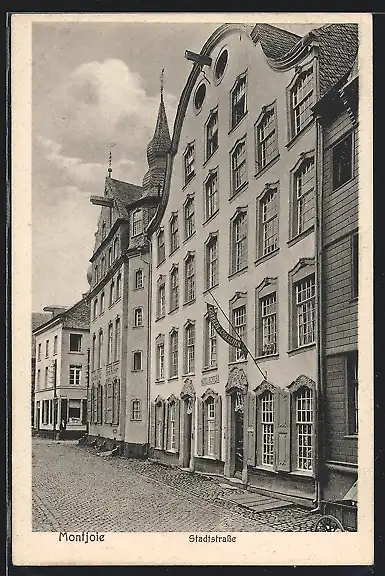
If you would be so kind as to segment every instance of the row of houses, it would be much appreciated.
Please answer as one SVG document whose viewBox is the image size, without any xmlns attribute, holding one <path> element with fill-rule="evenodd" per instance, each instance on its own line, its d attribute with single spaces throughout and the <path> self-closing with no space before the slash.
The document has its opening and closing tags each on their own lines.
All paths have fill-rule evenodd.
<svg viewBox="0 0 385 576">
<path fill-rule="evenodd" d="M 358 399 L 358 65 L 358 30 L 356 24 L 331 24 L 312 30 L 304 38 L 271 25 L 226 24 L 219 27 L 207 40 L 193 66 L 179 101 L 172 136 L 169 131 L 162 90 L 154 135 L 147 148 L 148 170 L 140 186 L 114 179 L 110 167 L 103 193 L 90 198 L 101 209 L 88 273 L 89 291 L 82 301 L 34 331 L 38 347 L 57 335 L 64 349 L 59 371 L 52 370 L 52 355 L 37 356 L 35 384 L 35 425 L 49 433 L 65 415 L 69 431 L 86 432 L 88 441 L 116 447 L 127 457 L 148 457 L 185 468 L 224 475 L 267 492 L 275 492 L 310 506 L 321 498 L 342 498 L 357 478 Z M 70 319 L 78 308 L 88 311 L 87 320 L 76 328 Z M 75 347 L 76 334 L 82 338 L 79 350 Z M 58 406 L 57 418 L 49 405 Z"/>
</svg>

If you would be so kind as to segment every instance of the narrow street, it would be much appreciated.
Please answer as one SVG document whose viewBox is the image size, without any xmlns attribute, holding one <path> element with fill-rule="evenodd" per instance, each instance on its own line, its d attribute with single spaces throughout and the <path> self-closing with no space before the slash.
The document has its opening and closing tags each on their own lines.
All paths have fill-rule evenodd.
<svg viewBox="0 0 385 576">
<path fill-rule="evenodd" d="M 148 461 L 140 461 L 108 456 L 98 456 L 94 449 L 79 446 L 76 442 L 58 442 L 33 438 L 32 478 L 33 482 L 33 531 L 47 531 L 152 532 L 220 531 L 233 532 L 309 531 L 318 517 L 295 505 L 279 509 L 256 512 L 221 499 L 232 491 L 223 486 L 220 481 Z"/>
</svg>

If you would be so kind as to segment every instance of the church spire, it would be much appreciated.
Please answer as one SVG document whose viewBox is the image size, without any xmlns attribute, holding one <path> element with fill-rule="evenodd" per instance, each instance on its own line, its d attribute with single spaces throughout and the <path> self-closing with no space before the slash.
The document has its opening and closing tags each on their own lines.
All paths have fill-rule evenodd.
<svg viewBox="0 0 385 576">
<path fill-rule="evenodd" d="M 149 168 L 143 179 L 143 188 L 148 189 L 154 188 L 157 189 L 159 184 L 163 185 L 166 163 L 166 156 L 171 144 L 171 140 L 163 97 L 164 87 L 164 69 L 162 69 L 160 80 L 160 101 L 155 129 L 153 137 L 149 143 L 147 149 L 147 158 Z"/>
</svg>

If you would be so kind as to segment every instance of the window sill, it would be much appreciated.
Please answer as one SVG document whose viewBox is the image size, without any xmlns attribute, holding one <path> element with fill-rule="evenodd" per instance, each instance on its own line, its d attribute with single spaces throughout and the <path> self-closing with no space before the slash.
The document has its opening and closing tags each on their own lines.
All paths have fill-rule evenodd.
<svg viewBox="0 0 385 576">
<path fill-rule="evenodd" d="M 144 285 L 143 287 L 139 287 L 133 288 L 133 291 L 142 291 L 144 289 Z"/>
<path fill-rule="evenodd" d="M 291 238 L 287 243 L 288 246 L 290 247 L 309 235 L 314 232 L 314 225 L 297 235 Z"/>
<path fill-rule="evenodd" d="M 245 181 L 238 189 L 234 191 L 232 195 L 229 197 L 229 201 L 230 203 L 234 201 L 245 189 L 248 185 L 248 181 Z"/>
<path fill-rule="evenodd" d="M 208 157 L 207 157 L 202 166 L 204 169 L 206 166 L 215 155 L 219 148 L 219 144 L 212 154 Z"/>
<path fill-rule="evenodd" d="M 182 378 L 194 376 L 195 378 L 195 372 L 187 372 L 189 373 L 185 373 L 181 375 Z"/>
<path fill-rule="evenodd" d="M 169 253 L 169 257 L 170 257 L 175 254 L 175 252 L 179 249 L 179 245 L 171 251 Z"/>
<path fill-rule="evenodd" d="M 265 360 L 272 360 L 277 359 L 279 358 L 279 354 L 278 352 L 276 353 L 267 355 L 263 355 L 257 356 L 254 358 L 259 362 L 261 362 Z"/>
<path fill-rule="evenodd" d="M 130 421 L 133 422 L 142 422 L 142 419 L 141 418 L 139 419 L 130 418 Z"/>
<path fill-rule="evenodd" d="M 219 283 L 216 283 L 216 284 L 208 288 L 204 289 L 203 294 L 206 294 L 213 290 L 219 286 Z"/>
<path fill-rule="evenodd" d="M 316 342 L 309 344 L 296 348 L 292 348 L 294 349 L 290 350 L 287 352 L 289 356 L 298 354 L 304 352 L 306 352 L 316 347 Z"/>
<path fill-rule="evenodd" d="M 182 188 L 182 191 L 184 191 L 187 187 L 194 179 L 196 175 L 196 173 L 194 173 L 194 175 L 186 182 L 185 183 Z"/>
<path fill-rule="evenodd" d="M 201 455 L 197 457 L 200 458 L 210 460 L 215 461 L 218 459 L 214 456 L 206 455 Z"/>
<path fill-rule="evenodd" d="M 196 229 L 194 232 L 184 239 L 183 244 L 185 244 L 192 238 L 196 235 Z"/>
<path fill-rule="evenodd" d="M 77 351 L 69 351 L 68 353 L 72 355 L 82 355 L 85 353 L 81 351 L 79 351 L 81 352 Z"/>
<path fill-rule="evenodd" d="M 203 223 L 203 227 L 204 226 L 211 222 L 219 212 L 219 209 L 217 209 L 214 213 L 209 216 Z"/>
<path fill-rule="evenodd" d="M 165 318 L 165 314 L 163 314 L 163 315 L 156 318 L 155 321 L 156 322 L 161 320 Z"/>
<path fill-rule="evenodd" d="M 214 365 L 216 366 L 208 367 L 204 367 L 202 370 L 202 374 L 205 374 L 210 372 L 217 371 L 218 369 L 218 365 Z"/>
<path fill-rule="evenodd" d="M 169 311 L 169 314 L 173 314 L 179 310 L 179 306 L 177 306 L 177 307 Z"/>
<path fill-rule="evenodd" d="M 302 127 L 300 131 L 287 142 L 286 147 L 288 150 L 292 148 L 295 144 L 301 137 L 302 135 L 308 131 L 310 127 L 312 127 L 315 118 L 311 118 L 307 124 Z"/>
<path fill-rule="evenodd" d="M 252 467 L 252 470 L 260 471 L 269 473 L 277 475 L 280 473 L 272 467 L 274 466 L 271 466 L 271 467 L 260 465 L 256 465 Z"/>
<path fill-rule="evenodd" d="M 168 382 L 178 380 L 179 378 L 179 377 L 177 374 L 176 376 L 170 377 L 168 379 L 167 378 Z"/>
<path fill-rule="evenodd" d="M 229 280 L 246 272 L 248 268 L 247 264 L 245 267 L 241 269 L 236 271 L 229 274 L 228 277 Z"/>
<path fill-rule="evenodd" d="M 121 300 L 121 296 L 120 296 L 115 300 L 114 304 L 120 301 Z"/>
<path fill-rule="evenodd" d="M 165 449 L 164 452 L 166 454 L 174 455 L 179 454 L 177 453 L 179 452 L 174 449 Z"/>
<path fill-rule="evenodd" d="M 183 303 L 183 307 L 186 307 L 190 305 L 195 303 L 196 301 L 195 297 L 194 299 L 187 302 L 185 302 Z"/>
<path fill-rule="evenodd" d="M 156 267 L 158 268 L 166 261 L 165 257 L 162 261 L 158 262 Z"/>
<path fill-rule="evenodd" d="M 131 371 L 132 373 L 143 372 L 143 368 L 139 369 L 132 369 Z"/>
<path fill-rule="evenodd" d="M 257 258 L 255 261 L 255 265 L 257 266 L 268 260 L 273 257 L 278 253 L 280 249 L 278 248 L 273 251 L 269 253 Z"/>
<path fill-rule="evenodd" d="M 259 170 L 258 170 L 254 176 L 254 178 L 258 179 L 261 176 L 267 172 L 272 166 L 278 162 L 280 158 L 280 154 L 278 154 L 273 158 L 264 166 Z"/>
<path fill-rule="evenodd" d="M 114 306 L 115 302 L 111 302 L 113 303 L 109 304 L 108 308 L 109 310 Z"/>
<path fill-rule="evenodd" d="M 310 478 L 314 478 L 314 472 L 312 471 L 299 470 L 295 470 L 288 473 L 292 476 L 305 477 Z"/>
<path fill-rule="evenodd" d="M 242 117 L 235 125 L 230 127 L 230 129 L 228 133 L 228 135 L 231 135 L 242 123 L 247 116 L 248 112 L 247 109 L 245 113 Z"/>
<path fill-rule="evenodd" d="M 351 178 L 338 186 L 339 187 L 333 188 L 332 189 L 332 193 L 340 191 L 345 185 L 352 183 L 352 182 L 354 179 L 354 174 Z"/>
<path fill-rule="evenodd" d="M 350 434 L 344 435 L 344 439 L 351 440 L 358 440 L 358 435 L 357 433 L 355 434 Z"/>
<path fill-rule="evenodd" d="M 165 379 L 156 379 L 155 382 L 155 384 L 161 384 L 165 383 Z"/>
<path fill-rule="evenodd" d="M 247 359 L 244 359 L 240 360 L 232 360 L 228 362 L 229 367 L 230 366 L 233 366 L 241 364 L 245 364 L 249 361 Z"/>
<path fill-rule="evenodd" d="M 137 329 L 144 328 L 144 325 L 139 325 L 137 326 L 132 326 L 132 329 L 136 330 Z"/>
</svg>

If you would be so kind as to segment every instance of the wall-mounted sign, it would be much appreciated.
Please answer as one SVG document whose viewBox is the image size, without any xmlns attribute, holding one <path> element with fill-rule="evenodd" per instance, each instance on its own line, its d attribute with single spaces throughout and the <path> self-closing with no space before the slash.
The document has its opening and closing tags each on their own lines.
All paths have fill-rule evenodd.
<svg viewBox="0 0 385 576">
<path fill-rule="evenodd" d="M 202 386 L 211 385 L 215 384 L 219 382 L 219 374 L 215 374 L 207 377 L 203 377 L 201 381 L 201 384 Z"/>
<path fill-rule="evenodd" d="M 237 336 L 233 336 L 226 331 L 220 323 L 217 317 L 216 311 L 214 306 L 208 303 L 207 302 L 207 307 L 208 317 L 211 323 L 215 330 L 222 339 L 230 345 L 241 350 L 246 359 L 248 353 L 247 349 L 243 341 Z"/>
</svg>

